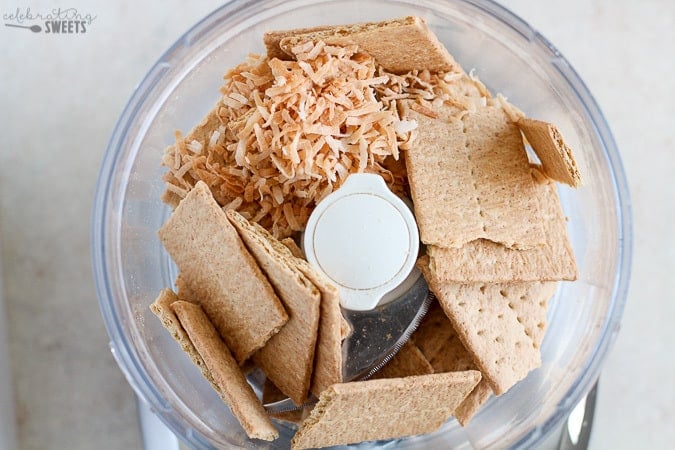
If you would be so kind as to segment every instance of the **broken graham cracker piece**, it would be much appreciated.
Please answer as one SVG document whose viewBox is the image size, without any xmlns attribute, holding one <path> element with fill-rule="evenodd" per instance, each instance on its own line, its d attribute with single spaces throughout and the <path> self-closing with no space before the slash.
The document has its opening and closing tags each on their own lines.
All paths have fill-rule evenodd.
<svg viewBox="0 0 675 450">
<path fill-rule="evenodd" d="M 452 107 L 443 104 L 435 108 L 439 118 L 431 118 L 412 109 L 404 102 L 404 118 L 418 122 L 417 136 L 412 147 L 404 152 L 413 203 L 422 242 L 443 247 L 460 247 L 466 243 L 483 238 L 512 248 L 525 249 L 540 245 L 545 241 L 534 184 L 520 132 L 499 105 L 480 107 L 458 116 L 452 114 Z"/>
<path fill-rule="evenodd" d="M 320 289 L 322 296 L 321 300 L 319 329 L 314 364 L 314 370 L 310 390 L 317 397 L 329 386 L 343 381 L 342 371 L 343 367 L 342 342 L 351 332 L 351 328 L 344 318 L 341 311 L 339 291 L 334 284 L 305 261 L 300 264 L 301 271 Z"/>
<path fill-rule="evenodd" d="M 179 272 L 174 282 L 176 289 L 177 297 L 182 300 L 187 301 L 198 304 L 199 303 L 198 296 L 190 287 L 182 275 Z"/>
<path fill-rule="evenodd" d="M 179 300 L 176 294 L 171 289 L 163 289 L 154 302 L 150 305 L 150 309 L 160 320 L 165 329 L 169 331 L 171 335 L 181 348 L 189 357 L 194 364 L 198 367 L 205 378 L 209 381 L 216 391 L 220 394 L 220 390 L 218 386 L 215 382 L 208 368 L 192 343 L 189 337 L 183 328 L 178 318 L 169 305 Z"/>
<path fill-rule="evenodd" d="M 550 178 L 556 181 L 567 184 L 572 187 L 577 187 L 581 185 L 581 175 L 571 149 L 567 146 L 559 129 L 554 125 L 543 121 L 522 117 L 516 123 L 535 152 L 540 160 L 545 174 Z"/>
<path fill-rule="evenodd" d="M 455 418 L 457 419 L 461 426 L 467 426 L 478 411 L 489 399 L 492 396 L 493 392 L 488 381 L 484 377 L 480 381 L 462 403 L 457 407 L 454 413 Z"/>
<path fill-rule="evenodd" d="M 335 284 L 309 264 L 304 258 L 303 252 L 297 245 L 293 239 L 286 238 L 281 241 L 296 257 L 300 258 L 299 268 L 321 291 L 320 319 L 311 392 L 317 397 L 332 384 L 343 382 L 342 371 L 343 362 L 342 357 L 342 342 L 352 331 L 350 325 L 341 313 L 339 292 Z"/>
<path fill-rule="evenodd" d="M 176 290 L 176 294 L 178 299 L 192 303 L 199 304 L 199 299 L 197 295 L 192 291 L 184 280 L 180 273 L 176 277 L 175 282 Z M 240 368 L 245 375 L 247 375 L 255 369 L 252 359 L 248 359 L 241 363 L 240 364 Z"/>
<path fill-rule="evenodd" d="M 475 369 L 473 357 L 465 348 L 447 317 L 438 303 L 434 302 L 420 326 L 413 335 L 411 339 L 428 360 L 435 372 L 457 371 Z M 535 345 L 540 349 L 546 329 L 547 302 L 555 293 L 557 286 L 556 282 L 525 283 L 501 284 L 501 289 L 509 304 L 516 313 L 517 319 L 523 326 L 527 335 L 531 337 Z M 484 377 L 480 382 L 456 410 L 454 415 L 462 426 L 466 426 L 478 410 L 488 399 L 492 393 L 489 383 Z"/>
<path fill-rule="evenodd" d="M 182 280 L 189 288 L 240 364 L 266 343 L 287 321 L 288 317 L 274 290 L 241 240 L 238 234 L 214 199 L 205 183 L 200 181 L 180 203 L 171 216 L 158 232 L 160 239 L 180 270 Z"/>
<path fill-rule="evenodd" d="M 468 425 L 471 420 L 482 406 L 486 403 L 493 393 L 488 381 L 483 377 L 467 397 L 456 409 L 454 413 L 454 416 L 463 427 Z"/>
<path fill-rule="evenodd" d="M 192 303 L 181 301 L 173 302 L 171 306 L 191 341 L 211 373 L 223 399 L 227 404 L 250 438 L 260 439 L 271 441 L 278 437 L 278 432 L 271 422 L 269 417 L 242 373 L 236 361 L 201 307 Z"/>
<path fill-rule="evenodd" d="M 578 271 L 573 250 L 570 243 L 567 232 L 566 218 L 561 207 L 555 184 L 547 179 L 541 179 L 534 168 L 532 174 L 536 181 L 534 190 L 543 227 L 545 240 L 543 245 L 524 250 L 511 249 L 497 243 L 484 239 L 479 239 L 465 244 L 460 248 L 443 248 L 433 245 L 426 247 L 430 259 L 430 267 L 435 277 L 444 282 L 499 282 L 553 280 L 576 280 Z"/>
<path fill-rule="evenodd" d="M 342 46 L 356 44 L 360 50 L 369 54 L 387 71 L 398 74 L 405 73 L 414 70 L 428 70 L 432 72 L 449 72 L 458 66 L 447 50 L 427 26 L 425 18 L 409 16 L 380 22 L 371 22 L 346 25 L 324 26 L 300 29 L 268 32 L 263 37 L 269 58 L 289 59 L 293 55 L 292 48 L 305 42 L 323 40 L 326 44 Z"/>
<path fill-rule="evenodd" d="M 479 293 L 479 287 L 475 285 L 446 284 L 434 288 L 445 310 L 465 346 L 474 356 L 474 361 L 485 377 L 493 391 L 498 395 L 505 393 L 516 383 L 527 376 L 530 371 L 540 366 L 541 362 L 539 349 L 527 334 L 522 324 L 518 322 L 516 313 L 495 298 L 500 294 L 494 292 L 495 286 L 488 286 L 483 293 Z"/>
<path fill-rule="evenodd" d="M 449 419 L 455 409 L 480 380 L 481 376 L 479 371 L 459 372 L 413 376 L 402 378 L 397 378 L 361 381 L 334 385 L 324 391 L 309 417 L 304 420 L 291 442 L 291 449 L 302 449 L 347 444 L 365 441 L 396 438 L 433 432 Z"/>
<path fill-rule="evenodd" d="M 434 373 L 434 369 L 416 345 L 412 341 L 407 341 L 387 364 L 374 374 L 370 379 L 375 379 L 398 378 L 409 376 L 430 374 Z"/>
<path fill-rule="evenodd" d="M 434 302 L 419 327 L 412 336 L 411 340 L 418 348 L 422 354 L 429 362 L 435 373 L 452 372 L 477 369 L 472 356 L 463 345 L 449 320 L 438 302 Z M 478 410 L 491 396 L 492 392 L 486 379 L 483 377 L 463 402 L 456 408 L 454 415 L 462 426 L 466 426 Z"/>
<path fill-rule="evenodd" d="M 472 354 L 474 362 L 488 382 L 492 390 L 498 395 L 505 393 L 509 388 L 522 379 L 532 370 L 540 366 L 541 362 L 539 347 L 535 344 L 518 318 L 517 312 L 509 306 L 509 300 L 500 292 L 504 285 L 473 283 L 464 284 L 456 283 L 441 283 L 430 273 L 426 254 L 418 260 L 418 265 L 430 287 L 452 324 L 464 347 Z M 522 295 L 527 295 L 527 283 L 523 283 L 525 291 Z"/>
<path fill-rule="evenodd" d="M 255 223 L 250 222 L 234 210 L 225 213 L 271 283 L 285 307 L 289 320 L 279 332 L 273 336 L 253 357 L 255 362 L 275 385 L 298 405 L 304 404 L 308 395 L 314 361 L 320 313 L 321 292 L 304 274 L 299 267 L 298 259 L 291 254 L 290 250 L 259 225 Z"/>
<path fill-rule="evenodd" d="M 411 337 L 411 340 L 429 362 L 435 372 L 443 372 L 469 370 L 476 370 L 472 355 L 467 352 L 456 333 L 450 321 L 445 314 L 439 303 L 435 300 L 430 307 L 425 317 Z"/>
<path fill-rule="evenodd" d="M 301 248 L 297 244 L 293 238 L 288 237 L 280 240 L 281 243 L 288 248 L 292 255 L 298 258 L 304 259 L 304 254 Z"/>
</svg>

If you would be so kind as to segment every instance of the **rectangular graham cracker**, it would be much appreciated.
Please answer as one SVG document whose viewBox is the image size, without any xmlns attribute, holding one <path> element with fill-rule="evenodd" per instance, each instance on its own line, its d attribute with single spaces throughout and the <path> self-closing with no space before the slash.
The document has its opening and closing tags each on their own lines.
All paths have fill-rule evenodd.
<svg viewBox="0 0 675 450">
<path fill-rule="evenodd" d="M 434 369 L 417 346 L 412 342 L 408 340 L 388 363 L 373 375 L 370 379 L 393 378 L 399 378 L 409 376 L 430 374 L 434 373 Z"/>
<path fill-rule="evenodd" d="M 397 378 L 361 381 L 334 385 L 322 393 L 319 401 L 308 418 L 304 420 L 291 442 L 291 449 L 302 449 L 347 444 L 365 441 L 396 438 L 433 432 L 446 422 L 456 408 L 480 380 L 481 376 L 477 371 L 422 375 Z"/>
<path fill-rule="evenodd" d="M 180 270 L 182 280 L 187 284 L 240 364 L 266 343 L 287 321 L 288 317 L 274 290 L 241 240 L 238 234 L 212 196 L 206 184 L 200 181 L 180 203 L 171 216 L 158 232 L 160 239 Z"/>
<path fill-rule="evenodd" d="M 317 397 L 329 386 L 343 381 L 342 371 L 343 367 L 342 342 L 351 331 L 351 328 L 344 318 L 341 311 L 339 291 L 336 286 L 321 273 L 316 270 L 303 259 L 299 264 L 300 270 L 321 290 L 321 301 L 319 329 L 315 357 L 313 377 L 310 390 Z"/>
<path fill-rule="evenodd" d="M 423 18 L 411 16 L 379 22 L 372 22 L 347 25 L 325 26 L 292 30 L 266 32 L 263 38 L 269 58 L 289 59 L 293 55 L 292 48 L 305 42 L 321 40 L 330 45 L 345 45 L 356 44 L 359 49 L 369 54 L 386 70 L 393 73 L 404 73 L 414 70 L 428 70 L 432 72 L 448 72 L 456 68 L 457 64 L 444 46 L 430 30 Z"/>
<path fill-rule="evenodd" d="M 517 125 L 523 133 L 525 137 L 537 155 L 542 164 L 544 173 L 550 178 L 556 181 L 567 184 L 573 187 L 578 187 L 581 183 L 581 175 L 572 151 L 564 141 L 562 134 L 555 125 L 542 121 L 523 117 L 517 121 Z"/>
<path fill-rule="evenodd" d="M 343 364 L 342 355 L 342 341 L 350 334 L 352 330 L 350 325 L 341 313 L 339 292 L 336 286 L 321 273 L 315 269 L 304 259 L 304 255 L 293 239 L 286 238 L 281 241 L 296 257 L 301 258 L 299 265 L 300 270 L 320 289 L 322 297 L 320 310 L 321 314 L 315 359 L 314 373 L 310 391 L 317 397 L 332 384 L 343 382 L 342 369 Z"/>
<path fill-rule="evenodd" d="M 180 323 L 178 318 L 169 305 L 179 300 L 178 296 L 170 289 L 163 289 L 154 302 L 150 305 L 150 309 L 160 320 L 165 329 L 169 331 L 171 335 L 193 362 L 200 370 L 203 375 L 211 384 L 218 393 L 222 395 L 208 368 L 190 340 L 190 339 Z"/>
<path fill-rule="evenodd" d="M 172 302 L 172 308 L 191 341 L 211 373 L 215 382 L 218 386 L 223 399 L 228 405 L 232 413 L 240 423 L 250 438 L 261 439 L 269 441 L 278 438 L 278 432 L 272 424 L 269 417 L 242 373 L 236 361 L 201 307 L 192 303 L 182 301 Z"/>
<path fill-rule="evenodd" d="M 540 366 L 541 358 L 539 349 L 519 319 L 517 311 L 510 305 L 503 284 L 493 284 L 469 283 L 440 283 L 431 273 L 428 267 L 428 256 L 423 256 L 418 260 L 418 265 L 428 283 L 464 346 L 473 357 L 473 361 L 480 370 L 492 390 L 498 395 L 505 393 L 509 388 L 522 379 L 532 370 Z M 528 283 L 522 283 L 523 292 L 518 293 L 526 296 Z"/>
<path fill-rule="evenodd" d="M 197 294 L 195 294 L 183 280 L 183 278 L 180 273 L 176 277 L 175 282 L 176 290 L 176 294 L 179 300 L 187 301 L 192 303 L 199 304 L 200 302 L 198 298 Z M 251 358 L 240 363 L 240 368 L 245 375 L 249 374 L 251 372 L 256 368 Z"/>
<path fill-rule="evenodd" d="M 440 305 L 436 302 L 432 305 L 420 326 L 411 339 L 429 362 L 436 373 L 441 372 L 476 369 L 472 355 L 465 348 Z M 532 283 L 501 284 L 505 296 L 517 314 L 517 320 L 524 326 L 526 334 L 531 337 L 536 347 L 541 347 L 546 328 L 547 301 L 553 296 L 557 287 L 557 282 L 536 282 Z M 478 410 L 488 399 L 492 393 L 488 382 L 484 377 L 467 398 L 457 409 L 454 414 L 462 426 L 466 426 Z"/>
<path fill-rule="evenodd" d="M 488 400 L 491 396 L 493 392 L 487 380 L 483 378 L 475 387 L 467 397 L 456 409 L 454 415 L 458 421 L 462 426 L 467 426 L 478 411 Z"/>
<path fill-rule="evenodd" d="M 477 369 L 472 356 L 463 345 L 449 320 L 438 302 L 434 302 L 419 327 L 411 338 L 422 354 L 429 362 L 435 373 L 452 372 Z M 492 393 L 487 380 L 483 378 L 475 387 L 463 402 L 456 408 L 454 415 L 462 426 L 466 426 L 484 403 L 488 400 Z"/>
<path fill-rule="evenodd" d="M 460 248 L 442 248 L 434 245 L 428 246 L 427 250 L 430 257 L 431 270 L 440 281 L 471 282 L 500 282 L 550 280 L 576 280 L 578 272 L 574 254 L 567 233 L 566 218 L 562 210 L 555 185 L 551 181 L 539 177 L 532 173 L 542 182 L 535 182 L 535 194 L 539 205 L 540 217 L 543 225 L 545 240 L 543 245 L 527 249 L 518 250 L 508 248 L 500 244 L 484 239 L 479 239 L 465 244 Z"/>
<path fill-rule="evenodd" d="M 320 314 L 321 292 L 304 274 L 299 268 L 298 259 L 291 254 L 290 250 L 259 225 L 251 222 L 232 209 L 226 213 L 229 219 L 271 283 L 285 307 L 289 320 L 279 332 L 273 336 L 253 357 L 255 362 L 275 385 L 299 406 L 307 400 L 312 375 Z"/>
<path fill-rule="evenodd" d="M 295 257 L 305 260 L 304 252 L 302 250 L 292 238 L 285 238 L 279 241 L 288 248 Z M 343 340 L 351 334 L 352 330 L 350 325 L 346 319 L 342 318 L 342 338 Z M 317 272 L 317 275 L 325 279 L 317 281 L 314 282 L 320 286 L 329 283 L 331 287 L 330 292 L 323 295 L 330 295 L 334 296 L 339 295 L 335 292 L 333 292 L 334 285 Z M 313 271 L 313 269 L 305 267 L 305 272 Z M 305 275 L 312 277 L 312 273 L 308 274 Z M 330 382 L 329 385 L 334 383 Z M 339 382 L 338 380 L 333 382 Z"/>
<path fill-rule="evenodd" d="M 477 239 L 486 239 L 511 248 L 525 249 L 543 244 L 544 236 L 534 184 L 520 132 L 499 105 L 480 107 L 458 116 L 451 115 L 452 107 L 443 105 L 437 107 L 438 118 L 433 118 L 415 111 L 407 102 L 403 106 L 405 119 L 418 121 L 417 137 L 411 149 L 404 152 L 413 202 L 421 240 L 425 243 L 447 248 L 459 247 Z"/>
<path fill-rule="evenodd" d="M 291 253 L 291 254 L 297 258 L 304 259 L 304 253 L 300 247 L 297 244 L 293 238 L 288 237 L 280 240 L 280 241 Z"/>
</svg>

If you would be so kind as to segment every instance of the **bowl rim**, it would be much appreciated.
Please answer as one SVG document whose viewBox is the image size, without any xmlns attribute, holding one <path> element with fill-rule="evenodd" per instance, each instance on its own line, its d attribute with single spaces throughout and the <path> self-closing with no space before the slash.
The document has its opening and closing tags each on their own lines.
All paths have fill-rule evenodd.
<svg viewBox="0 0 675 450">
<path fill-rule="evenodd" d="M 225 3 L 202 19 L 185 32 L 160 57 L 136 87 L 116 123 L 106 148 L 98 174 L 91 217 L 91 258 L 99 306 L 109 338 L 109 347 L 119 367 L 139 398 L 151 407 L 170 430 L 192 445 L 201 448 L 210 448 L 210 442 L 195 430 L 187 430 L 185 424 L 174 414 L 163 413 L 174 412 L 168 401 L 163 398 L 134 354 L 133 344 L 125 338 L 113 301 L 108 255 L 117 251 L 107 238 L 109 206 L 112 201 L 110 187 L 116 170 L 120 166 L 119 151 L 141 109 L 168 67 L 167 62 L 184 54 L 192 45 L 192 41 L 204 34 L 224 16 L 260 6 L 260 2 L 250 2 L 246 0 L 233 0 Z M 581 78 L 564 57 L 549 41 L 516 14 L 492 0 L 443 0 L 443 3 L 465 4 L 477 8 L 513 29 L 533 43 L 541 45 L 557 63 L 552 65 L 573 91 L 593 124 L 599 141 L 604 146 L 604 156 L 607 160 L 616 208 L 617 242 L 617 267 L 611 293 L 611 299 L 598 341 L 579 376 L 571 385 L 564 400 L 549 417 L 514 443 L 513 448 L 530 447 L 548 436 L 565 418 L 569 410 L 585 396 L 597 380 L 600 371 L 592 369 L 601 365 L 616 339 L 626 301 L 631 271 L 633 244 L 632 210 L 627 180 L 618 149 L 608 124 L 598 104 Z M 397 0 L 398 3 L 412 4 L 410 0 Z M 319 0 L 324 3 L 335 0 Z M 276 0 L 265 0 L 267 4 Z"/>
</svg>

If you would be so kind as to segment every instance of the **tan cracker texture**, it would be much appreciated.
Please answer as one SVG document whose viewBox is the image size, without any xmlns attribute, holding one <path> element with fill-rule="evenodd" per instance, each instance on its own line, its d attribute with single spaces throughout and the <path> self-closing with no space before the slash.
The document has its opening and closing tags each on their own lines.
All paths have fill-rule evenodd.
<svg viewBox="0 0 675 450">
<path fill-rule="evenodd" d="M 479 284 L 441 283 L 431 275 L 428 266 L 428 257 L 424 256 L 418 261 L 418 265 L 423 272 L 431 290 L 436 296 L 445 313 L 449 318 L 463 345 L 472 355 L 474 361 L 494 392 L 499 396 L 541 364 L 539 348 L 528 335 L 515 310 L 509 306 L 508 299 L 499 291 L 503 288 L 498 284 Z M 528 295 L 528 283 L 521 283 L 519 295 Z"/>
<path fill-rule="evenodd" d="M 513 249 L 486 239 L 480 239 L 466 243 L 461 248 L 444 248 L 432 245 L 427 250 L 430 257 L 431 270 L 438 279 L 444 282 L 499 282 L 553 280 L 576 280 L 578 271 L 574 254 L 567 233 L 567 222 L 561 206 L 555 185 L 549 180 L 543 179 L 533 172 L 536 180 L 534 194 L 539 206 L 540 218 L 543 225 L 545 241 L 542 245 L 523 250 Z"/>
<path fill-rule="evenodd" d="M 465 348 L 438 302 L 434 302 L 417 331 L 413 335 L 411 339 L 431 365 L 435 373 L 451 372 L 477 369 L 472 356 Z M 466 426 L 481 406 L 485 403 L 492 393 L 487 381 L 483 378 L 461 404 L 457 408 L 454 415 L 462 426 Z"/>
<path fill-rule="evenodd" d="M 171 335 L 193 362 L 200 370 L 205 378 L 209 381 L 216 391 L 220 393 L 218 386 L 216 385 L 210 372 L 189 338 L 170 306 L 173 303 L 179 300 L 175 293 L 169 289 L 163 289 L 154 302 L 150 305 L 150 309 L 160 320 L 165 329 L 169 331 Z"/>
<path fill-rule="evenodd" d="M 293 47 L 304 42 L 322 40 L 327 44 L 344 46 L 354 44 L 370 55 L 386 70 L 393 73 L 404 73 L 414 70 L 426 69 L 433 72 L 447 72 L 453 70 L 457 65 L 453 58 L 430 30 L 423 18 L 410 16 L 381 22 L 374 22 L 345 25 L 325 26 L 292 30 L 275 31 L 266 33 L 263 38 L 269 58 L 289 59 Z"/>
<path fill-rule="evenodd" d="M 434 373 L 434 369 L 417 346 L 411 341 L 407 341 L 389 362 L 371 377 L 371 379 L 392 378 L 397 378 L 416 375 L 421 375 Z"/>
<path fill-rule="evenodd" d="M 323 393 L 309 417 L 305 420 L 291 442 L 291 449 L 299 449 L 340 445 L 364 441 L 396 438 L 433 432 L 446 422 L 456 408 L 480 380 L 480 373 L 476 371 L 467 371 L 441 374 L 435 374 L 354 382 L 333 385 Z"/>
<path fill-rule="evenodd" d="M 439 114 L 438 118 L 429 117 L 410 108 L 404 107 L 405 118 L 416 120 L 418 124 L 417 135 L 413 148 L 404 152 L 413 203 L 422 242 L 448 248 L 458 247 L 477 239 L 487 239 L 511 248 L 525 249 L 543 244 L 545 240 L 534 183 L 530 173 L 530 167 L 519 130 L 509 119 L 500 106 L 486 106 L 466 113 L 460 117 L 452 116 L 450 106 L 442 105 L 436 108 Z"/>
<path fill-rule="evenodd" d="M 259 225 L 251 222 L 235 211 L 227 211 L 227 216 L 270 281 L 284 305 L 289 318 L 288 322 L 254 355 L 253 359 L 279 389 L 287 395 L 299 406 L 307 400 L 312 375 L 320 314 L 321 293 L 299 268 L 299 259 L 293 256 L 290 250 Z"/>
<path fill-rule="evenodd" d="M 523 117 L 517 121 L 517 125 L 521 130 L 537 155 L 542 164 L 544 172 L 548 177 L 559 182 L 567 184 L 572 187 L 577 187 L 581 185 L 581 175 L 571 149 L 565 142 L 561 133 L 555 125 L 545 122 L 533 119 Z"/>
<path fill-rule="evenodd" d="M 225 401 L 250 438 L 261 439 L 270 441 L 278 438 L 278 432 L 272 424 L 269 417 L 242 373 L 236 361 L 200 306 L 187 302 L 180 301 L 172 303 L 172 307 L 193 344 L 206 364 Z"/>
<path fill-rule="evenodd" d="M 180 203 L 171 216 L 158 232 L 160 239 L 180 270 L 181 278 L 186 284 L 223 338 L 240 364 L 266 343 L 289 319 L 273 289 L 222 210 L 213 198 L 206 184 L 200 181 Z"/>
</svg>

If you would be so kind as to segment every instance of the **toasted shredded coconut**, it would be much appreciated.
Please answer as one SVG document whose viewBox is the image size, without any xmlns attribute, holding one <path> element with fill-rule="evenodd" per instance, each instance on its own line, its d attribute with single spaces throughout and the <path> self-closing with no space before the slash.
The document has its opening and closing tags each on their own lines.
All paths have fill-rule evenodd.
<svg viewBox="0 0 675 450">
<path fill-rule="evenodd" d="M 241 197 L 237 197 L 229 203 L 221 208 L 225 211 L 231 210 L 235 210 L 240 207 L 243 202 L 243 198 Z"/>
<path fill-rule="evenodd" d="M 407 181 L 405 166 L 399 159 L 400 150 L 409 148 L 416 134 L 417 122 L 399 117 L 398 101 L 411 98 L 421 110 L 433 113 L 432 102 L 456 97 L 456 89 L 479 89 L 480 83 L 464 74 L 431 74 L 427 71 L 416 71 L 403 75 L 393 75 L 378 67 L 373 58 L 352 46 L 332 46 L 321 41 L 304 43 L 292 49 L 296 61 L 269 60 L 259 55 L 249 55 L 248 60 L 226 73 L 217 115 L 222 125 L 200 141 L 176 132 L 176 144 L 168 148 L 162 162 L 170 169 L 165 178 L 168 190 L 182 198 L 198 180 L 204 180 L 210 187 L 216 199 L 224 209 L 235 209 L 281 238 L 303 229 L 315 204 L 338 188 L 350 173 L 367 172 L 380 174 L 396 194 L 404 195 Z M 471 80 L 470 86 L 457 87 L 457 79 Z"/>
<path fill-rule="evenodd" d="M 208 148 L 211 149 L 215 146 L 218 141 L 218 140 L 220 137 L 220 132 L 217 130 L 215 130 L 211 135 L 208 145 Z"/>
<path fill-rule="evenodd" d="M 194 153 L 200 153 L 203 147 L 201 143 L 200 142 L 196 140 L 192 140 L 191 142 L 186 145 L 188 149 Z"/>
</svg>

